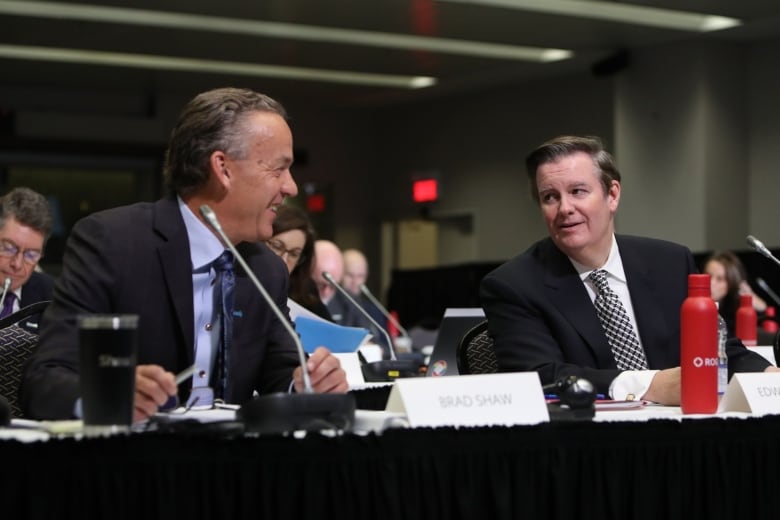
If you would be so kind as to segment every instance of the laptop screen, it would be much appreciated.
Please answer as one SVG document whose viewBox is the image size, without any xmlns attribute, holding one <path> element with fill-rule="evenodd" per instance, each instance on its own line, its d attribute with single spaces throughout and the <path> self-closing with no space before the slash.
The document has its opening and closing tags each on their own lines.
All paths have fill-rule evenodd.
<svg viewBox="0 0 780 520">
<path fill-rule="evenodd" d="M 457 348 L 464 334 L 472 328 L 485 320 L 484 310 L 480 308 L 447 308 L 441 322 L 427 368 L 426 377 L 450 376 L 459 374 L 457 366 Z"/>
</svg>

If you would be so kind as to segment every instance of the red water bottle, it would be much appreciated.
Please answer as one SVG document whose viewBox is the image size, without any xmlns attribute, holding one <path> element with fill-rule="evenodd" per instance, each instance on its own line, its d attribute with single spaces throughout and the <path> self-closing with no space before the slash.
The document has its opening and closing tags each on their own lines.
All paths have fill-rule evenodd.
<svg viewBox="0 0 780 520">
<path fill-rule="evenodd" d="M 762 323 L 762 329 L 767 332 L 772 333 L 777 333 L 779 329 L 778 323 L 776 320 L 776 314 L 774 306 L 768 306 L 765 311 L 765 317 Z"/>
<path fill-rule="evenodd" d="M 751 294 L 744 294 L 740 296 L 740 306 L 737 310 L 736 315 L 736 336 L 742 341 L 745 346 L 757 346 L 757 314 L 753 306 L 753 299 Z"/>
<path fill-rule="evenodd" d="M 718 309 L 711 297 L 710 276 L 705 274 L 693 274 L 688 276 L 688 296 L 681 306 L 681 407 L 684 414 L 707 413 L 715 413 L 718 405 Z"/>
</svg>

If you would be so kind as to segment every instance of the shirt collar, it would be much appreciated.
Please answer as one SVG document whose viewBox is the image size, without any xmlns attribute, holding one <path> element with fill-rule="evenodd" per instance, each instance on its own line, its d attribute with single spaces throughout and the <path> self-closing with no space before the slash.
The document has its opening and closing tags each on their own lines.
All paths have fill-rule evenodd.
<svg viewBox="0 0 780 520">
<path fill-rule="evenodd" d="M 605 271 L 614 278 L 626 284 L 626 279 L 624 269 L 622 264 L 622 260 L 616 240 L 615 236 L 613 233 L 611 248 L 607 260 L 604 265 L 599 268 Z M 569 258 L 579 275 L 581 280 L 585 281 L 593 270 L 587 267 L 571 258 Z"/>
<path fill-rule="evenodd" d="M 190 253 L 193 271 L 198 271 L 210 267 L 210 264 L 223 252 L 225 248 L 220 241 L 203 222 L 198 219 L 195 215 L 179 196 L 177 198 L 180 212 L 183 218 L 190 247 Z"/>
</svg>

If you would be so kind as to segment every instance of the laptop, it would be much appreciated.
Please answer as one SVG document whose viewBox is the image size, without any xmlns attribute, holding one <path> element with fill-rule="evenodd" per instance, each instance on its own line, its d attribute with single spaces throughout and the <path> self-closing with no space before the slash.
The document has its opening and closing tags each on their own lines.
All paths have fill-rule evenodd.
<svg viewBox="0 0 780 520">
<path fill-rule="evenodd" d="M 465 333 L 486 319 L 483 308 L 447 308 L 442 319 L 426 371 L 426 377 L 435 377 L 459 375 L 456 355 L 458 346 Z"/>
</svg>

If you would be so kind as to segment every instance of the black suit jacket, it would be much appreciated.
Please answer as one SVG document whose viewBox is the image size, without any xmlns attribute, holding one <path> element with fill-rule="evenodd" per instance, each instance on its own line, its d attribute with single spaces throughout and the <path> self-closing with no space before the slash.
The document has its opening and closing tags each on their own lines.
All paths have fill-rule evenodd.
<svg viewBox="0 0 780 520">
<path fill-rule="evenodd" d="M 51 300 L 54 288 L 54 279 L 46 273 L 38 272 L 34 271 L 29 279 L 22 287 L 20 304 L 20 309 L 41 301 Z M 25 318 L 18 323 L 19 326 L 31 332 L 39 333 L 40 327 L 41 313 L 37 313 Z"/>
<path fill-rule="evenodd" d="M 612 381 L 619 373 L 609 345 L 586 289 L 570 260 L 558 249 L 549 237 L 531 246 L 528 250 L 504 264 L 486 276 L 481 283 L 480 295 L 488 322 L 489 333 L 493 338 L 499 366 L 502 371 L 538 371 L 542 384 L 549 384 L 567 375 L 576 375 L 588 379 L 596 385 L 598 391 L 606 394 Z M 680 366 L 680 308 L 687 294 L 688 274 L 697 272 L 692 253 L 683 246 L 655 239 L 616 235 L 640 336 L 651 369 L 664 369 Z M 760 371 L 770 365 L 764 358 L 746 349 L 739 343 L 729 342 L 729 371 Z"/>
<path fill-rule="evenodd" d="M 26 366 L 20 397 L 23 409 L 28 416 L 40 419 L 70 418 L 79 392 L 78 333 L 75 316 L 81 313 L 133 313 L 139 315 L 139 364 L 157 364 L 172 372 L 180 371 L 194 362 L 194 322 L 192 269 L 186 229 L 174 197 L 151 203 L 142 203 L 92 214 L 77 223 L 68 239 L 62 273 L 56 284 L 53 301 L 47 309 L 42 320 L 40 345 Z M 246 275 L 237 263 L 235 295 L 234 333 L 231 354 L 229 395 L 232 402 L 241 403 L 249 399 L 254 389 L 261 393 L 288 390 L 298 358 L 294 343 Z M 288 273 L 282 261 L 263 245 L 243 243 L 239 247 L 247 262 L 273 299 L 286 312 Z M 191 386 L 189 379 L 180 388 L 180 397 L 185 399 Z"/>
</svg>

